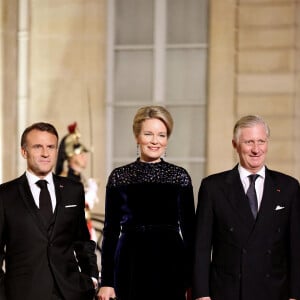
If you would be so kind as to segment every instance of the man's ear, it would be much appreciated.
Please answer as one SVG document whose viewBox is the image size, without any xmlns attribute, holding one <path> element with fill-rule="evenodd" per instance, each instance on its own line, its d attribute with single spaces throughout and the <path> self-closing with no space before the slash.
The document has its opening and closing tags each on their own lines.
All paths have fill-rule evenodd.
<svg viewBox="0 0 300 300">
<path fill-rule="evenodd" d="M 234 140 L 232 140 L 232 145 L 235 150 L 237 147 L 236 141 Z"/>
<path fill-rule="evenodd" d="M 27 159 L 27 153 L 26 149 L 22 147 L 21 150 L 21 154 L 23 157 L 23 158 Z"/>
</svg>

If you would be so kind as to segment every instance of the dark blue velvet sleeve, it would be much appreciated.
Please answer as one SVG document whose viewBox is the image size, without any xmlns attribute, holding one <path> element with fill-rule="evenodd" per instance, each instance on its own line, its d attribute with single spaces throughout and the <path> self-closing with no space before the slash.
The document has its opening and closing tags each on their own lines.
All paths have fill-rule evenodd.
<svg viewBox="0 0 300 300">
<path fill-rule="evenodd" d="M 114 260 L 116 248 L 118 241 L 120 233 L 120 201 L 121 195 L 120 190 L 116 187 L 108 186 L 106 189 L 105 212 L 105 220 L 103 232 L 103 237 L 101 259 L 101 286 L 107 286 L 114 287 L 114 271 L 115 267 Z"/>
<path fill-rule="evenodd" d="M 195 214 L 194 196 L 193 193 L 193 189 L 191 185 L 181 187 L 181 191 L 179 197 L 179 220 L 180 228 L 185 248 L 186 254 L 186 272 L 185 276 L 186 280 L 185 287 L 191 287 L 192 269 L 192 264 L 194 241 Z"/>
</svg>

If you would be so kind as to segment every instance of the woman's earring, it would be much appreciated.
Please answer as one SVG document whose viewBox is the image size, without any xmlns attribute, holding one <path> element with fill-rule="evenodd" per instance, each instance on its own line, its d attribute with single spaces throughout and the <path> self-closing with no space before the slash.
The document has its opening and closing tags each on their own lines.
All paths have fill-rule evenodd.
<svg viewBox="0 0 300 300">
<path fill-rule="evenodd" d="M 168 156 L 167 155 L 167 147 L 165 148 L 164 157 Z"/>
<path fill-rule="evenodd" d="M 136 154 L 138 158 L 140 154 L 139 151 L 139 144 L 137 144 L 137 147 Z"/>
</svg>

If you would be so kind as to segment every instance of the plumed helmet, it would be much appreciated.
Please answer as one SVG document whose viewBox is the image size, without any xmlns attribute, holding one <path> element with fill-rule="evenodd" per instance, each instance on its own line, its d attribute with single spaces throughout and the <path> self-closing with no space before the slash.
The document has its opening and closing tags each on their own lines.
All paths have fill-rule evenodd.
<svg viewBox="0 0 300 300">
<path fill-rule="evenodd" d="M 80 142 L 80 138 L 81 136 L 77 128 L 77 124 L 75 121 L 74 123 L 68 126 L 68 129 L 69 133 L 65 138 L 64 143 L 66 156 L 69 158 L 73 156 L 75 154 L 80 154 L 84 152 L 88 152 L 88 149 Z"/>
<path fill-rule="evenodd" d="M 80 154 L 84 152 L 89 152 L 89 151 L 80 141 L 81 134 L 79 133 L 76 122 L 73 123 L 69 125 L 68 126 L 68 134 L 64 136 L 60 143 L 58 151 L 58 155 L 56 167 L 55 172 L 57 174 L 61 174 L 63 170 L 63 166 L 65 161 L 73 156 L 77 154 Z"/>
</svg>

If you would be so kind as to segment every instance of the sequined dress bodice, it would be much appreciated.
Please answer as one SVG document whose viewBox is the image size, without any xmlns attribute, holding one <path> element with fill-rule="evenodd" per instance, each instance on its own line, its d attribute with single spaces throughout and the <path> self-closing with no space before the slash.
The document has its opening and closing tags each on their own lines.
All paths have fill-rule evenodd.
<svg viewBox="0 0 300 300">
<path fill-rule="evenodd" d="M 182 168 L 166 162 L 162 161 L 158 163 L 145 163 L 137 161 L 133 163 L 116 169 L 109 178 L 107 189 L 108 194 L 113 193 L 119 197 L 113 197 L 119 201 L 120 213 L 120 223 L 122 226 L 127 225 L 140 225 L 167 224 L 176 226 L 179 221 L 179 209 L 181 196 L 179 197 L 181 193 L 192 188 L 190 178 L 186 171 Z"/>
<path fill-rule="evenodd" d="M 184 169 L 175 165 L 168 163 L 163 160 L 157 163 L 149 163 L 141 162 L 138 160 L 130 164 L 116 169 L 112 173 L 109 179 L 108 183 L 108 187 L 119 187 L 130 184 L 138 184 L 155 183 L 162 184 L 166 183 L 170 184 L 174 184 L 182 186 L 187 186 L 191 185 L 190 177 Z"/>
</svg>

